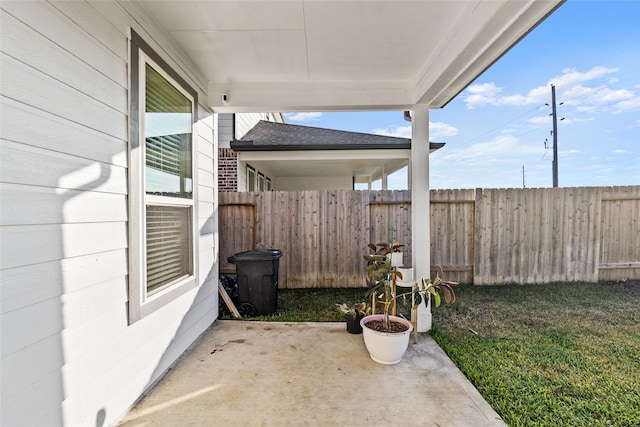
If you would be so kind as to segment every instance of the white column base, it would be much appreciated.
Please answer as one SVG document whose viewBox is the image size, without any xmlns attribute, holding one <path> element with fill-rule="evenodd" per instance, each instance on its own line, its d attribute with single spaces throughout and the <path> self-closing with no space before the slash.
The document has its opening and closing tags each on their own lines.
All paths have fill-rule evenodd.
<svg viewBox="0 0 640 427">
<path fill-rule="evenodd" d="M 432 323 L 432 318 L 430 302 L 430 298 L 426 301 L 426 305 L 424 301 L 420 303 L 417 310 L 416 332 L 427 332 L 431 329 Z"/>
</svg>

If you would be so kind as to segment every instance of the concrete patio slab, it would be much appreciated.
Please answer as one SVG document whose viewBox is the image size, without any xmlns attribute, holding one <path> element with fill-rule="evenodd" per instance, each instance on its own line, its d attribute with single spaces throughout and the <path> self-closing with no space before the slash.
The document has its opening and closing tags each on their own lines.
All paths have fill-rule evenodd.
<svg viewBox="0 0 640 427">
<path fill-rule="evenodd" d="M 370 359 L 361 335 L 348 334 L 343 323 L 285 323 L 234 321 L 216 321 L 198 342 L 123 420 L 119 426 L 302 426 L 306 425 L 323 426 L 349 425 L 354 426 L 502 426 L 506 425 L 432 339 L 427 334 L 421 334 L 418 344 L 411 343 L 401 363 L 391 366 L 383 366 Z"/>
</svg>

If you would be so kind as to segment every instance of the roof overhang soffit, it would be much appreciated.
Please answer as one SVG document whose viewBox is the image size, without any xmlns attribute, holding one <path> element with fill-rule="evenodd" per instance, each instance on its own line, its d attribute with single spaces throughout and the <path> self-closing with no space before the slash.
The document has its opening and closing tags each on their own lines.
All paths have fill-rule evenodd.
<svg viewBox="0 0 640 427">
<path fill-rule="evenodd" d="M 193 65 L 193 70 L 207 85 L 208 105 L 217 112 L 411 110 L 420 105 L 432 108 L 442 107 L 453 98 L 561 4 L 565 0 L 497 0 L 441 1 L 384 0 L 368 1 L 336 0 L 263 0 L 259 1 L 133 0 L 126 3 L 140 11 L 140 18 L 159 27 L 188 63 Z"/>
<path fill-rule="evenodd" d="M 219 112 L 298 111 L 410 110 L 419 104 L 434 108 L 442 108 L 558 7 L 564 0 L 493 1 L 450 2 L 457 8 L 447 33 L 429 35 L 439 40 L 433 49 L 426 48 L 418 53 L 422 64 L 410 78 L 385 79 L 380 80 L 364 78 L 353 80 L 323 80 L 309 79 L 302 81 L 209 81 L 208 91 L 210 107 Z M 436 6 L 445 2 L 430 2 Z M 373 56 L 385 52 L 371 52 Z M 399 70 L 398 76 L 407 76 Z M 329 24 L 325 31 L 332 30 Z"/>
</svg>

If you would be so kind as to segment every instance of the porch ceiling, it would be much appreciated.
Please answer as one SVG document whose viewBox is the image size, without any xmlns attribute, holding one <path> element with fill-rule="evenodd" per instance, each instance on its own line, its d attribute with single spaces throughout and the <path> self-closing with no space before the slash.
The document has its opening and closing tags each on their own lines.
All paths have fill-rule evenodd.
<svg viewBox="0 0 640 427">
<path fill-rule="evenodd" d="M 564 0 L 542 0 L 414 1 L 390 0 L 373 1 L 265 0 L 261 1 L 136 1 L 136 6 L 146 15 L 151 16 L 189 57 L 208 84 L 208 103 L 216 112 L 371 110 L 379 109 L 405 110 L 419 104 L 437 108 L 446 104 L 560 4 Z"/>
<path fill-rule="evenodd" d="M 409 150 L 394 150 L 386 156 L 369 156 L 357 151 L 323 152 L 314 152 L 312 158 L 301 156 L 274 156 L 269 153 L 239 153 L 239 159 L 250 164 L 260 170 L 269 170 L 272 177 L 347 176 L 370 177 L 374 180 L 380 178 L 383 170 L 388 174 L 396 171 L 407 165 L 409 160 Z"/>
</svg>

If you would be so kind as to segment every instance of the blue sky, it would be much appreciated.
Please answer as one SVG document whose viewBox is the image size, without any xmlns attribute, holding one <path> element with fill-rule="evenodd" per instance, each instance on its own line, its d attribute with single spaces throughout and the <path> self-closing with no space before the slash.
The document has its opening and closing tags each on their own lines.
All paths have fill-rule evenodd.
<svg viewBox="0 0 640 427">
<path fill-rule="evenodd" d="M 583 186 L 640 185 L 640 1 L 589 1 L 569 0 L 445 107 L 430 112 L 430 141 L 446 142 L 446 147 L 431 155 L 430 182 L 432 188 L 522 188 L 524 179 L 525 187 L 551 187 L 553 158 L 551 108 L 551 84 L 555 85 L 558 116 L 558 174 L 560 187 Z M 410 137 L 410 123 L 404 121 L 402 111 L 358 113 L 309 113 L 284 115 L 288 123 L 361 132 Z M 389 182 L 390 188 L 404 188 L 406 179 L 402 172 Z"/>
</svg>

